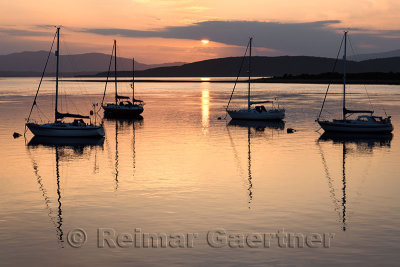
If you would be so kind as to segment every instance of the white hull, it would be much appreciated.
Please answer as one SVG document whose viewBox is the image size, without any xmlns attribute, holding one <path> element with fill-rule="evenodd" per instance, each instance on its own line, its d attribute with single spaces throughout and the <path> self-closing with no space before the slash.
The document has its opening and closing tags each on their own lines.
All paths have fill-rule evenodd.
<svg viewBox="0 0 400 267">
<path fill-rule="evenodd" d="M 318 121 L 319 124 L 324 131 L 329 132 L 355 133 L 389 133 L 393 131 L 393 127 L 391 123 L 386 124 L 380 123 L 359 122 L 352 120 L 346 121 Z"/>
<path fill-rule="evenodd" d="M 248 109 L 244 109 L 240 110 L 229 110 L 227 111 L 231 118 L 235 120 L 281 120 L 285 118 L 285 110 L 283 109 L 273 109 L 265 111 L 261 111 L 261 112 L 254 109 L 246 110 Z"/>
<path fill-rule="evenodd" d="M 25 124 L 35 136 L 59 137 L 101 137 L 105 135 L 104 128 L 101 126 L 86 125 L 84 126 L 74 126 L 70 124 L 63 124 L 65 123 L 60 124 L 50 123 L 41 125 L 32 123 Z"/>
</svg>

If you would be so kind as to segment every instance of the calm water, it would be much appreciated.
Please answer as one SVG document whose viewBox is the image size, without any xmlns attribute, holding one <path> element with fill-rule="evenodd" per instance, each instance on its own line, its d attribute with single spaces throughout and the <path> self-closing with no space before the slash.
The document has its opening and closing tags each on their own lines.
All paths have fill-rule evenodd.
<svg viewBox="0 0 400 267">
<path fill-rule="evenodd" d="M 26 138 L 12 139 L 13 131 L 23 133 L 24 119 L 29 111 L 38 80 L 30 78 L 11 78 L 0 80 L 0 234 L 0 265 L 91 265 L 208 265 L 212 264 L 289 266 L 300 265 L 399 265 L 400 212 L 399 175 L 400 143 L 397 133 L 400 126 L 400 86 L 366 86 L 377 113 L 392 115 L 395 129 L 392 136 L 379 139 L 364 138 L 360 140 L 321 138 L 314 123 L 325 89 L 325 85 L 254 84 L 254 97 L 260 99 L 277 96 L 287 111 L 286 124 L 233 124 L 224 119 L 224 109 L 233 84 L 193 83 L 136 83 L 137 95 L 146 102 L 143 121 L 104 120 L 106 139 L 78 146 L 68 144 L 54 145 L 34 139 L 29 132 Z M 228 234 L 273 233 L 282 232 L 308 235 L 312 233 L 335 233 L 330 246 L 283 248 L 273 237 L 270 247 L 250 248 L 244 241 L 244 248 L 213 248 L 207 242 L 207 232 L 225 228 Z M 113 228 L 117 234 L 141 232 L 174 234 L 181 233 L 198 233 L 192 248 L 97 247 L 97 228 Z M 61 88 L 69 95 L 61 98 L 63 111 L 88 113 L 92 103 L 100 101 L 104 85 L 100 83 L 75 83 L 63 82 Z M 53 82 L 45 81 L 38 102 L 40 110 L 34 109 L 34 117 L 39 120 L 52 119 Z M 370 107 L 364 86 L 351 85 L 349 102 L 352 107 Z M 80 227 L 87 233 L 87 242 L 79 248 L 73 248 L 67 243 L 69 231 Z M 340 86 L 332 86 L 325 115 L 335 114 L 340 107 Z M 234 106 L 244 102 L 245 85 L 239 85 Z M 120 84 L 121 92 L 129 92 L 129 84 Z M 294 134 L 286 134 L 287 127 L 298 129 Z"/>
</svg>

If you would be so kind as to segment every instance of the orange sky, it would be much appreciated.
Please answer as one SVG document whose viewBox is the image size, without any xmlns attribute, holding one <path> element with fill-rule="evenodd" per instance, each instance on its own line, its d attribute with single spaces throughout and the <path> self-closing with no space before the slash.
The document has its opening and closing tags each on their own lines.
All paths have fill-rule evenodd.
<svg viewBox="0 0 400 267">
<path fill-rule="evenodd" d="M 283 0 L 279 1 L 259 0 L 238 1 L 234 0 L 204 0 L 200 1 L 188 0 L 79 0 L 60 1 L 40 0 L 36 1 L 26 0 L 0 1 L 0 54 L 30 50 L 47 50 L 54 30 L 42 25 L 63 25 L 64 41 L 68 43 L 71 53 L 88 52 L 110 52 L 113 38 L 119 39 L 121 56 L 129 57 L 133 56 L 143 63 L 157 63 L 179 61 L 191 61 L 224 56 L 238 55 L 242 53 L 238 42 L 229 42 L 229 36 L 223 40 L 211 42 L 207 44 L 200 42 L 200 35 L 176 38 L 172 36 L 134 37 L 121 37 L 117 35 L 106 35 L 82 32 L 82 29 L 123 29 L 143 31 L 161 30 L 165 27 L 187 26 L 206 21 L 248 21 L 290 23 L 300 23 L 331 20 L 339 21 L 326 27 L 345 28 L 354 28 L 365 31 L 386 31 L 386 37 L 398 38 L 397 30 L 400 24 L 400 1 L 392 0 L 360 0 L 348 1 L 340 0 L 332 1 L 310 0 Z M 299 54 L 303 51 L 292 51 L 288 48 L 270 47 L 261 43 L 257 54 L 263 55 L 286 54 Z M 388 44 L 370 40 L 366 38 L 359 45 L 360 49 L 371 49 L 382 50 L 395 48 L 398 43 Z M 248 32 L 239 32 L 235 35 L 243 35 L 243 45 L 247 43 Z M 41 32 L 35 35 L 30 31 Z M 255 40 L 257 46 L 257 34 Z"/>
</svg>

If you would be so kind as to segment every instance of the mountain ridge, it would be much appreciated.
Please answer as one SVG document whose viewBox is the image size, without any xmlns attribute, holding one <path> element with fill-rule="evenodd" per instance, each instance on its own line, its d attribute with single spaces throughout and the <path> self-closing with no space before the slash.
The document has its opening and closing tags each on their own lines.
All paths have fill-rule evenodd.
<svg viewBox="0 0 400 267">
<path fill-rule="evenodd" d="M 233 77 L 237 76 L 243 57 L 226 57 L 210 59 L 189 63 L 178 62 L 161 64 L 146 64 L 135 61 L 135 75 L 139 77 Z M 254 56 L 252 59 L 252 77 L 257 77 L 280 76 L 287 74 L 295 75 L 304 74 L 316 74 L 332 72 L 336 59 L 332 58 L 309 56 L 276 56 L 272 57 L 260 56 Z M 68 55 L 61 55 L 60 66 L 62 76 L 67 77 L 75 76 L 94 77 L 103 77 L 107 75 L 108 66 L 110 61 L 110 55 L 99 53 L 84 53 L 86 54 Z M 43 69 L 48 52 L 44 51 L 38 51 L 34 52 L 29 51 L 0 56 L 0 77 L 31 77 L 40 76 Z M 400 72 L 400 57 L 391 57 L 359 61 L 347 60 L 347 69 L 349 73 L 395 72 Z M 132 73 L 132 59 L 119 57 L 117 61 L 118 63 L 118 76 L 123 77 L 131 77 Z M 46 76 L 54 76 L 55 64 L 55 57 L 53 53 L 47 67 Z M 248 76 L 247 72 L 248 58 L 245 58 L 240 77 Z M 340 58 L 337 63 L 335 71 L 340 72 L 343 68 L 343 62 Z"/>
<path fill-rule="evenodd" d="M 103 71 L 107 71 L 110 59 L 110 55 L 92 52 L 94 53 L 89 53 L 69 55 L 65 55 L 61 54 L 60 59 L 60 72 L 72 75 L 82 73 L 90 73 L 94 74 Z M 42 73 L 48 53 L 48 52 L 42 50 L 40 51 L 26 51 L 4 55 L 0 55 L 0 72 L 7 73 Z M 169 66 L 184 64 L 184 62 L 177 62 L 158 64 L 146 64 L 135 61 L 135 70 L 143 70 L 156 67 Z M 132 59 L 121 57 L 117 57 L 117 68 L 121 70 L 132 70 Z M 55 71 L 56 58 L 52 52 L 47 68 L 47 73 L 54 73 Z"/>
<path fill-rule="evenodd" d="M 358 61 L 362 61 L 372 59 L 377 59 L 395 57 L 400 57 L 400 49 L 396 49 L 398 50 L 385 51 L 387 52 L 371 53 L 361 54 L 354 56 L 350 56 L 349 59 L 351 60 Z"/>
<path fill-rule="evenodd" d="M 257 77 L 280 76 L 287 74 L 295 75 L 304 74 L 316 74 L 332 72 L 336 59 L 330 58 L 303 56 L 286 56 L 268 57 L 256 56 L 252 58 L 252 77 Z M 228 57 L 226 58 L 221 58 L 205 60 L 191 63 L 187 63 L 180 66 L 164 67 L 154 68 L 135 72 L 135 76 L 142 77 L 233 77 L 237 76 L 243 57 Z M 400 57 L 395 57 L 391 58 L 373 59 L 358 62 L 356 61 L 346 61 L 347 73 L 395 72 L 400 72 Z M 246 58 L 239 76 L 243 77 L 247 76 L 248 62 Z M 334 71 L 339 72 L 343 71 L 343 60 L 338 60 Z M 124 77 L 130 77 L 129 72 L 119 71 L 117 76 Z M 103 77 L 108 74 L 104 72 L 94 75 L 97 77 Z"/>
</svg>

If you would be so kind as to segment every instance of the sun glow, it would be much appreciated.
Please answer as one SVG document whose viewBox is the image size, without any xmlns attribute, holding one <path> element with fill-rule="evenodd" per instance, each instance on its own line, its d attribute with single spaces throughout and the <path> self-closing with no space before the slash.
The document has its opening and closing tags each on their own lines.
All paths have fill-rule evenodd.
<svg viewBox="0 0 400 267">
<path fill-rule="evenodd" d="M 205 39 L 204 39 L 200 41 L 204 44 L 208 44 L 209 42 L 209 40 Z"/>
</svg>

